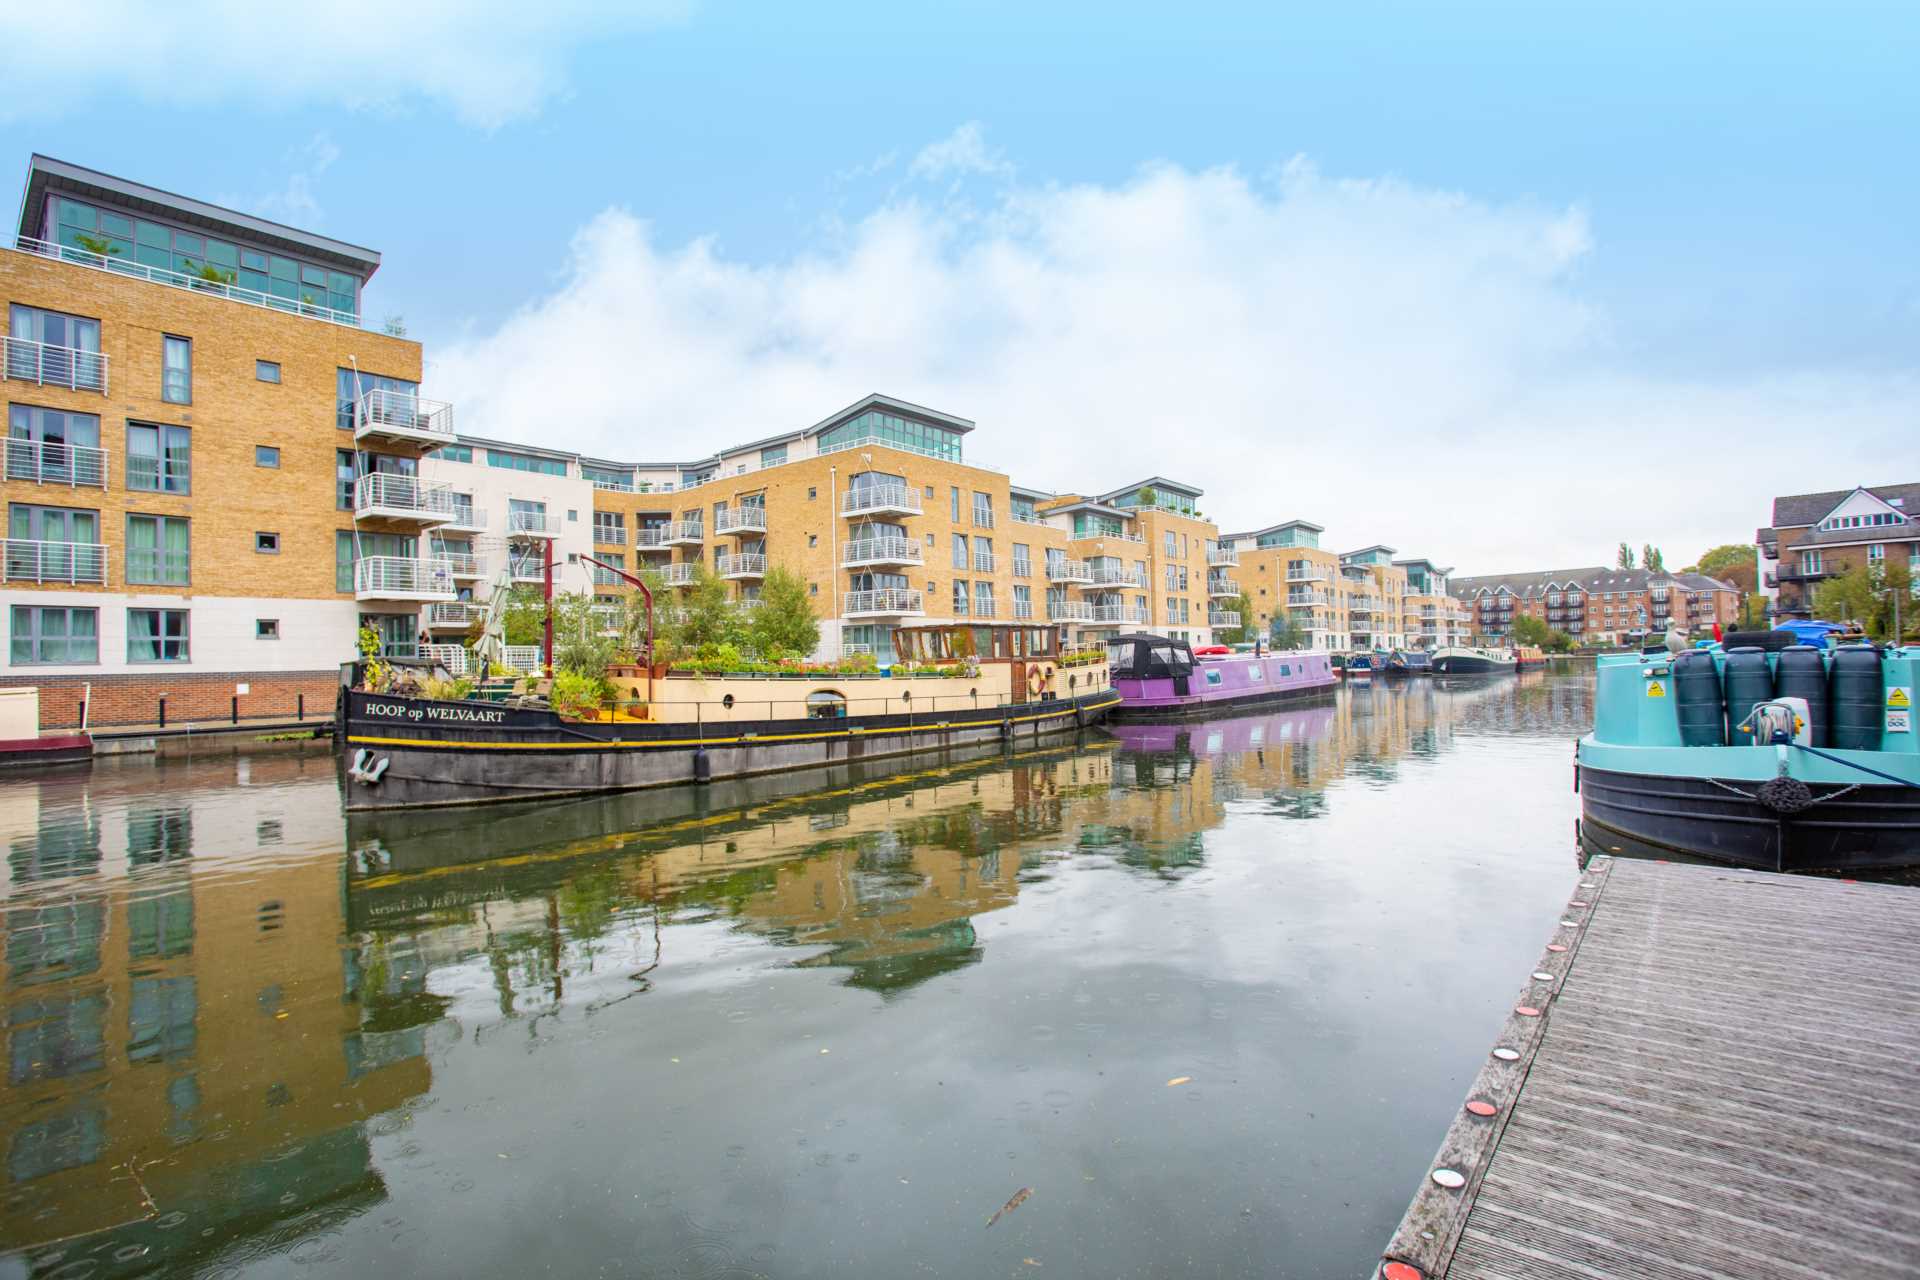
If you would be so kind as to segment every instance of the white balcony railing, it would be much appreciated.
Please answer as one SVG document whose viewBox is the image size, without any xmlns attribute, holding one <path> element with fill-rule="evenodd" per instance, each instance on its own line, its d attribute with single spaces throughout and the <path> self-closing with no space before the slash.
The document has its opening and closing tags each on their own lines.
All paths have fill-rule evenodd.
<svg viewBox="0 0 1920 1280">
<path fill-rule="evenodd" d="M 510 581 L 528 583 L 543 583 L 545 579 L 545 558 L 520 555 L 514 555 L 509 558 Z"/>
<path fill-rule="evenodd" d="M 668 550 L 672 544 L 670 527 L 664 526 L 636 528 L 633 532 L 633 544 L 636 549 L 662 551 Z"/>
<path fill-rule="evenodd" d="M 1314 590 L 1296 590 L 1289 590 L 1286 600 L 1287 607 L 1295 607 L 1317 605 L 1324 605 L 1330 603 L 1329 592 Z"/>
<path fill-rule="evenodd" d="M 1092 622 L 1099 624 L 1138 623 L 1145 624 L 1148 620 L 1148 613 L 1144 607 L 1121 604 L 1094 604 L 1092 608 Z"/>
<path fill-rule="evenodd" d="M 1085 560 L 1050 560 L 1047 564 L 1047 577 L 1050 582 L 1061 583 L 1089 583 L 1093 581 L 1091 568 Z"/>
<path fill-rule="evenodd" d="M 430 603 L 423 612 L 423 623 L 432 629 L 469 626 L 480 614 L 476 606 L 464 601 Z"/>
<path fill-rule="evenodd" d="M 1012 617 L 1017 620 L 1028 620 L 1034 618 L 1034 606 L 1031 600 L 1016 600 L 1012 601 Z"/>
<path fill-rule="evenodd" d="M 1094 606 L 1085 602 L 1071 601 L 1073 602 L 1055 602 L 1048 605 L 1048 615 L 1050 620 L 1056 622 L 1092 622 L 1094 615 Z"/>
<path fill-rule="evenodd" d="M 4 352 L 4 361 L 0 363 L 0 373 L 5 379 L 31 382 L 37 385 L 60 387 L 76 391 L 92 391 L 106 394 L 108 390 L 108 358 L 104 353 L 48 344 L 0 334 L 0 347 Z"/>
<path fill-rule="evenodd" d="M 1239 628 L 1243 623 L 1242 615 L 1236 612 L 1221 610 L 1209 610 L 1208 621 L 1210 627 Z"/>
<path fill-rule="evenodd" d="M 875 590 L 847 592 L 843 610 L 845 616 L 895 616 L 920 615 L 924 613 L 923 597 L 921 591 L 899 588 L 887 588 Z"/>
<path fill-rule="evenodd" d="M 991 528 L 995 527 L 994 513 L 989 509 L 975 507 L 972 512 L 972 523 L 974 527 L 983 528 Z"/>
<path fill-rule="evenodd" d="M 510 510 L 508 516 L 508 529 L 510 537 L 557 538 L 560 532 L 560 519 L 556 516 L 538 511 Z"/>
<path fill-rule="evenodd" d="M 884 513 L 909 514 L 921 514 L 923 509 L 919 490 L 903 484 L 866 485 L 849 491 L 843 497 L 842 514 L 848 516 Z"/>
<path fill-rule="evenodd" d="M 416 521 L 425 524 L 444 524 L 453 512 L 452 490 L 444 485 L 429 484 L 414 476 L 376 472 L 361 476 L 354 484 L 354 510 L 356 518 L 378 518 Z"/>
<path fill-rule="evenodd" d="M 682 544 L 699 544 L 704 542 L 705 534 L 703 521 L 679 520 L 670 522 L 665 527 L 665 545 Z"/>
<path fill-rule="evenodd" d="M 448 529 L 478 532 L 484 532 L 487 527 L 487 511 L 472 506 L 470 500 L 464 501 L 460 500 L 467 495 L 453 494 L 449 514 L 444 527 Z"/>
<path fill-rule="evenodd" d="M 1239 595 L 1240 589 L 1236 580 L 1220 576 L 1210 576 L 1208 583 L 1208 595 L 1214 597 L 1233 597 Z"/>
<path fill-rule="evenodd" d="M 1128 568 L 1105 565 L 1090 565 L 1088 581 L 1093 585 L 1103 587 L 1123 586 L 1144 587 L 1143 575 L 1139 572 Z"/>
<path fill-rule="evenodd" d="M 458 677 L 468 673 L 472 665 L 468 652 L 464 646 L 456 644 L 421 644 L 419 648 L 420 656 L 445 668 L 450 675 Z"/>
<path fill-rule="evenodd" d="M 843 658 L 848 658 L 874 654 L 875 650 L 874 645 L 867 643 L 859 643 L 845 642 L 840 645 L 840 653 Z"/>
<path fill-rule="evenodd" d="M 991 551 L 974 551 L 972 559 L 973 571 L 977 573 L 990 573 L 994 572 L 995 558 Z"/>
<path fill-rule="evenodd" d="M 1226 547 L 1217 547 L 1207 552 L 1207 565 L 1212 566 L 1237 567 L 1238 561 L 1237 550 Z"/>
<path fill-rule="evenodd" d="M 541 666 L 541 647 L 537 645 L 505 645 L 503 649 L 503 658 L 506 666 L 512 670 L 531 673 L 539 670 Z"/>
<path fill-rule="evenodd" d="M 767 569 L 767 558 L 764 554 L 750 553 L 719 556 L 716 567 L 720 577 L 731 579 L 764 577 Z"/>
<path fill-rule="evenodd" d="M 424 399 L 412 392 L 376 389 L 366 392 L 355 401 L 353 415 L 356 441 L 373 440 L 442 446 L 453 441 L 453 412 L 450 403 Z"/>
<path fill-rule="evenodd" d="M 1030 559 L 1016 557 L 1012 561 L 1012 575 L 1016 578 L 1027 578 L 1031 577 L 1032 568 Z"/>
<path fill-rule="evenodd" d="M 758 504 L 744 504 L 738 507 L 722 510 L 716 514 L 715 529 L 718 535 L 753 532 L 764 533 L 767 529 L 765 506 Z"/>
<path fill-rule="evenodd" d="M 609 525 L 596 522 L 593 529 L 594 542 L 598 545 L 625 546 L 627 542 L 627 532 L 624 526 Z"/>
<path fill-rule="evenodd" d="M 106 488 L 108 474 L 107 454 L 103 449 L 87 446 L 9 438 L 5 443 L 5 479 L 35 483 Z"/>
<path fill-rule="evenodd" d="M 437 557 L 446 560 L 453 575 L 457 578 L 477 578 L 481 576 L 478 559 L 472 552 L 445 552 Z"/>
<path fill-rule="evenodd" d="M 103 585 L 106 581 L 106 549 L 105 544 L 30 540 L 9 538 L 4 540 L 4 576 L 6 581 Z"/>
<path fill-rule="evenodd" d="M 1290 583 L 1311 582 L 1322 582 L 1328 580 L 1328 572 L 1324 569 L 1315 567 L 1303 570 L 1296 570 L 1290 569 L 1285 576 L 1285 580 Z"/>
<path fill-rule="evenodd" d="M 915 565 L 924 563 L 922 545 L 914 539 L 894 535 L 854 538 L 843 545 L 841 562 L 846 568 L 873 565 Z"/>
<path fill-rule="evenodd" d="M 361 320 L 357 313 L 335 309 L 319 304 L 311 288 L 304 288 L 299 298 L 289 298 L 239 287 L 233 284 L 132 261 L 117 256 L 100 254 L 35 238 L 18 237 L 14 246 L 22 251 L 52 257 L 71 264 L 238 302 L 357 328 Z"/>
<path fill-rule="evenodd" d="M 696 579 L 698 566 L 691 562 L 681 562 L 661 566 L 661 578 L 668 586 L 687 586 L 693 584 Z"/>
<path fill-rule="evenodd" d="M 359 598 L 388 599 L 451 600 L 455 593 L 451 565 L 444 559 L 427 560 L 392 556 L 369 556 L 355 562 L 355 593 Z"/>
</svg>

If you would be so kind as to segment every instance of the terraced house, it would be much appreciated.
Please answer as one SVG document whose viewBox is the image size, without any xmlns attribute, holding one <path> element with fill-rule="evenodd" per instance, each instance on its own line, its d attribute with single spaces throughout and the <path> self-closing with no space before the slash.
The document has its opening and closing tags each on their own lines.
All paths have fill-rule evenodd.
<svg viewBox="0 0 1920 1280">
<path fill-rule="evenodd" d="M 453 596 L 421 535 L 444 516 L 418 479 L 420 457 L 451 438 L 451 407 L 420 398 L 421 347 L 361 325 L 361 289 L 381 263 L 376 252 L 37 155 L 30 160 L 16 234 L 0 253 L 0 295 L 8 320 L 0 371 L 9 413 L 3 484 L 8 516 L 4 557 L 9 684 L 39 685 L 43 726 L 75 725 L 89 695 L 94 724 L 154 720 L 164 697 L 176 718 L 222 714 L 238 696 L 245 714 L 293 711 L 299 698 L 330 708 L 340 660 L 351 655 L 361 619 L 417 615 L 421 601 Z"/>
<path fill-rule="evenodd" d="M 1819 583 L 1860 566 L 1875 568 L 1893 561 L 1904 562 L 1920 580 L 1920 484 L 1901 484 L 1775 497 L 1771 512 L 1772 524 L 1757 531 L 1756 542 L 1759 587 L 1777 616 L 1811 617 L 1813 594 Z"/>
</svg>

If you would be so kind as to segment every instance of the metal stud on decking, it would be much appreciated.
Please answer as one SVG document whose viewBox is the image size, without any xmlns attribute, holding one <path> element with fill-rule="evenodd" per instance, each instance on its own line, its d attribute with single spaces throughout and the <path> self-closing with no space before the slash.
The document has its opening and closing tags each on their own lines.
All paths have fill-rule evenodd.
<svg viewBox="0 0 1920 1280">
<path fill-rule="evenodd" d="M 1920 1103 L 1913 1098 L 1911 1064 L 1920 1058 L 1920 961 L 1909 941 L 1920 929 L 1920 889 L 1596 857 L 1577 891 L 1592 908 L 1584 928 L 1547 947 L 1383 1257 L 1379 1274 L 1399 1280 L 1484 1277 L 1737 1275 L 1775 1280 L 1914 1275 L 1920 1255 Z M 1441 1171 L 1461 1178 L 1458 1187 L 1439 1183 Z"/>
</svg>

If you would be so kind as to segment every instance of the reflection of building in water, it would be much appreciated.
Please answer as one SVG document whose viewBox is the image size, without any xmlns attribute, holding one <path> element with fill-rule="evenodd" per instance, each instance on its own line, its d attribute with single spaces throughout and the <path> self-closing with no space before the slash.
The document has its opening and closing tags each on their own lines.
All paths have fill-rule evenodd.
<svg viewBox="0 0 1920 1280">
<path fill-rule="evenodd" d="M 237 863 L 277 849 L 286 830 L 338 831 L 337 792 L 328 770 L 322 783 L 275 786 L 276 776 L 302 777 L 303 762 L 253 761 L 253 787 L 234 789 L 236 762 L 178 770 L 179 787 L 105 804 L 84 779 L 12 783 L 0 791 L 0 837 L 7 845 L 4 946 L 8 1089 L 0 1114 L 7 1163 L 0 1240 L 23 1246 L 150 1218 L 143 1191 L 166 1206 L 193 1206 L 194 1229 L 165 1234 L 152 1223 L 150 1248 L 161 1255 L 204 1247 L 201 1230 L 224 1219 L 256 1218 L 262 1226 L 331 1201 L 364 1202 L 381 1195 L 357 1118 L 392 1107 L 428 1087 L 427 1062 L 364 1028 L 352 970 L 341 965 L 342 909 L 336 856 L 304 856 L 275 864 L 270 878 L 237 873 Z M 298 1183 L 300 1204 L 288 1210 L 280 1198 Z"/>
</svg>

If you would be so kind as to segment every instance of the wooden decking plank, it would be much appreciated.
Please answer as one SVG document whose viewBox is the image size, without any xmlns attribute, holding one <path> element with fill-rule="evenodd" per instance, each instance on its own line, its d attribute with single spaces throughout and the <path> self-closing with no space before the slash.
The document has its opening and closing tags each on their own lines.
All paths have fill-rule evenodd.
<svg viewBox="0 0 1920 1280">
<path fill-rule="evenodd" d="M 1920 889 L 1684 865 L 1595 858 L 1552 936 L 1564 946 L 1541 962 L 1551 980 L 1524 988 L 1521 1002 L 1544 1009 L 1545 1017 L 1509 1022 L 1501 1037 L 1524 1051 L 1504 1072 L 1483 1069 L 1473 1094 L 1501 1108 L 1481 1129 L 1457 1119 L 1436 1161 L 1465 1183 L 1448 1191 L 1427 1180 L 1382 1260 L 1411 1262 L 1427 1277 L 1645 1276 L 1657 1280 L 1733 1275 L 1771 1280 L 1920 1275 L 1920 1098 L 1913 1089 L 1920 1048 Z"/>
</svg>

